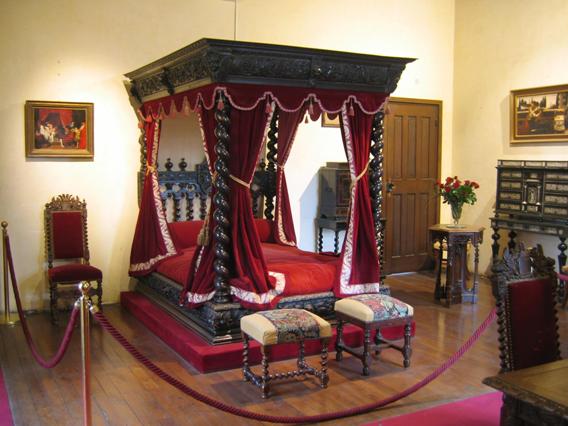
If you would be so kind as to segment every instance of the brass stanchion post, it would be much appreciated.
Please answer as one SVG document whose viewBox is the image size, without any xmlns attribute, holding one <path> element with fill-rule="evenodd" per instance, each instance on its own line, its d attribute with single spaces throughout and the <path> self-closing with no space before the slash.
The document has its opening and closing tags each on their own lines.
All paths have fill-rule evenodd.
<svg viewBox="0 0 568 426">
<path fill-rule="evenodd" d="M 92 426 L 91 407 L 90 376 L 90 339 L 89 316 L 90 300 L 89 296 L 90 284 L 89 282 L 84 281 L 79 284 L 79 288 L 82 294 L 77 303 L 80 305 L 81 339 L 82 367 L 83 407 L 83 424 L 86 426 Z"/>
<path fill-rule="evenodd" d="M 7 243 L 6 245 L 7 237 L 7 230 L 8 224 L 6 221 L 2 221 L 1 225 L 2 229 L 2 236 L 3 258 L 3 267 L 4 307 L 4 313 L 3 317 L 0 321 L 0 324 L 9 325 L 14 325 L 17 321 L 12 321 L 10 317 L 10 306 L 9 277 L 8 272 L 9 270 L 7 254 Z"/>
</svg>

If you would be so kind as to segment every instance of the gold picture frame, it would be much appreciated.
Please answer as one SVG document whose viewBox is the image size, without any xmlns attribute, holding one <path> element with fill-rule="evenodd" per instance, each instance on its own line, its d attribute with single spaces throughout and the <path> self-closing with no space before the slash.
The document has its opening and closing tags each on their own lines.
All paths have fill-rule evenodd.
<svg viewBox="0 0 568 426">
<path fill-rule="evenodd" d="M 94 103 L 89 103 L 44 101 L 25 101 L 25 130 L 26 158 L 59 158 L 82 159 L 93 159 L 94 155 L 93 119 Z"/>
<path fill-rule="evenodd" d="M 330 117 L 327 112 L 323 112 L 321 118 L 321 126 L 324 127 L 339 127 L 340 125 L 339 117 L 340 113 L 335 114 L 334 118 L 330 118 Z"/>
<path fill-rule="evenodd" d="M 511 143 L 568 142 L 568 85 L 551 86 L 511 91 L 510 102 Z"/>
</svg>

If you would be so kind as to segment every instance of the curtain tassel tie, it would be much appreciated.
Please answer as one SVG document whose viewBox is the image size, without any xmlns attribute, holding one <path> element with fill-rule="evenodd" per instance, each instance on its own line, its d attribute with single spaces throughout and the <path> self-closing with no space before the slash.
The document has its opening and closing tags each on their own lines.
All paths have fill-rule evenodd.
<svg viewBox="0 0 568 426">
<path fill-rule="evenodd" d="M 350 187 L 350 191 L 356 186 L 357 182 L 363 178 L 367 172 L 369 167 L 369 163 L 368 162 L 364 169 L 355 179 L 351 181 Z"/>
</svg>

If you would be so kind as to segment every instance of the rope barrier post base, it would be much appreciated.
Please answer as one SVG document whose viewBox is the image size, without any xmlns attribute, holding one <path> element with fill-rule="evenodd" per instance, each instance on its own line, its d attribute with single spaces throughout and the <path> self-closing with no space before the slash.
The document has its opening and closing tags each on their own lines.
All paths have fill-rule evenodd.
<svg viewBox="0 0 568 426">
<path fill-rule="evenodd" d="M 13 326 L 19 321 L 10 319 L 10 308 L 8 276 L 8 267 L 9 269 L 7 254 L 7 237 L 8 235 L 7 230 L 8 224 L 6 221 L 2 221 L 1 225 L 2 229 L 3 263 L 3 281 L 4 287 L 3 291 L 4 299 L 4 313 L 0 321 L 0 325 L 4 325 Z"/>
<path fill-rule="evenodd" d="M 86 426 L 92 426 L 91 405 L 90 366 L 90 333 L 89 320 L 91 301 L 89 296 L 90 286 L 89 282 L 84 281 L 78 284 L 82 295 L 77 302 L 80 308 L 81 338 L 82 372 L 83 409 L 83 424 Z"/>
</svg>

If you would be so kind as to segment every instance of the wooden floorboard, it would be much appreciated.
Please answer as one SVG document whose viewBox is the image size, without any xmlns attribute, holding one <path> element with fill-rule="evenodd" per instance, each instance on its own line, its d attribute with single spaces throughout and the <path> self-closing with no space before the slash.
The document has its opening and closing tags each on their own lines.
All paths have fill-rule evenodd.
<svg viewBox="0 0 568 426">
<path fill-rule="evenodd" d="M 273 396 L 264 402 L 257 388 L 243 382 L 240 369 L 207 374 L 200 374 L 118 305 L 105 305 L 105 313 L 112 323 L 137 347 L 160 367 L 189 386 L 227 403 L 258 412 L 280 415 L 306 415 L 341 410 L 376 401 L 400 391 L 426 376 L 448 358 L 471 334 L 491 310 L 494 303 L 487 280 L 481 282 L 479 303 L 458 305 L 447 308 L 433 301 L 434 280 L 430 273 L 392 276 L 387 279 L 395 296 L 415 306 L 417 332 L 413 344 L 412 366 L 404 370 L 400 353 L 392 350 L 384 350 L 378 359 L 374 359 L 369 377 L 360 376 L 361 363 L 347 354 L 341 363 L 337 363 L 331 353 L 329 365 L 330 381 L 329 388 L 322 391 L 312 377 L 273 383 Z M 190 398 L 152 374 L 137 362 L 98 325 L 92 325 L 92 366 L 93 422 L 98 425 L 239 425 L 248 425 L 255 422 L 223 413 Z M 82 422 L 80 335 L 76 329 L 68 352 L 60 365 L 48 371 L 35 363 L 27 346 L 20 325 L 13 327 L 0 326 L 0 361 L 16 425 L 76 425 Z M 359 424 L 493 391 L 481 383 L 483 378 L 498 372 L 497 328 L 495 322 L 466 355 L 445 374 L 418 392 L 385 408 L 353 418 L 337 420 L 325 424 L 346 425 Z M 62 326 L 55 327 L 50 324 L 48 314 L 42 313 L 29 316 L 30 329 L 41 352 L 47 356 L 55 351 L 64 333 L 65 315 L 61 319 Z M 559 315 L 563 357 L 568 356 L 568 311 L 560 311 Z M 271 363 L 272 369 L 278 371 L 295 368 L 295 360 Z M 317 357 L 310 357 L 312 364 L 317 365 Z"/>
</svg>

